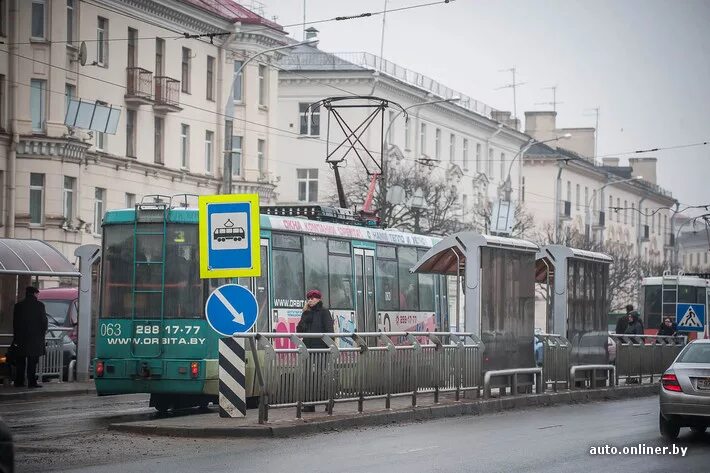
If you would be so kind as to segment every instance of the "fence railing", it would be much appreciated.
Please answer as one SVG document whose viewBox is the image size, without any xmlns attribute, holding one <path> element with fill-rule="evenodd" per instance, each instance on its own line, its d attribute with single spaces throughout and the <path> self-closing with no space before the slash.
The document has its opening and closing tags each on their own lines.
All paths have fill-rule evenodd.
<svg viewBox="0 0 710 473">
<path fill-rule="evenodd" d="M 64 362 L 64 346 L 67 339 L 67 334 L 73 330 L 71 328 L 57 327 L 50 327 L 47 331 L 45 339 L 46 354 L 39 359 L 36 373 L 39 381 L 42 382 L 43 377 L 52 376 L 57 376 L 59 381 L 62 382 Z M 13 334 L 0 334 L 0 339 L 9 341 L 0 345 L 0 352 L 5 353 L 9 347 L 13 338 Z"/>
<path fill-rule="evenodd" d="M 629 382 L 642 382 L 646 376 L 652 383 L 655 377 L 660 377 L 671 364 L 687 342 L 686 336 L 620 335 L 615 333 L 609 335 L 616 347 L 616 356 L 615 360 L 616 370 L 616 385 L 621 378 Z"/>
<path fill-rule="evenodd" d="M 542 357 L 542 381 L 545 386 L 550 385 L 553 391 L 557 392 L 559 384 L 565 389 L 569 387 L 569 374 L 571 343 L 564 337 L 557 334 L 536 334 L 535 339 L 542 343 L 543 348 Z"/>
<path fill-rule="evenodd" d="M 437 403 L 441 393 L 452 392 L 458 400 L 463 392 L 470 391 L 480 394 L 482 342 L 471 333 L 380 332 L 372 333 L 299 334 L 270 333 L 238 335 L 249 340 L 260 391 L 259 422 L 267 422 L 269 409 L 279 407 L 295 407 L 298 419 L 305 406 L 325 405 L 330 414 L 335 403 L 356 401 L 361 413 L 366 400 L 384 399 L 385 408 L 389 408 L 394 397 L 410 397 L 412 406 L 417 406 L 417 394 L 432 393 Z M 328 348 L 307 348 L 304 339 L 319 339 L 324 341 Z M 290 339 L 290 348 L 275 348 L 274 339 Z"/>
</svg>

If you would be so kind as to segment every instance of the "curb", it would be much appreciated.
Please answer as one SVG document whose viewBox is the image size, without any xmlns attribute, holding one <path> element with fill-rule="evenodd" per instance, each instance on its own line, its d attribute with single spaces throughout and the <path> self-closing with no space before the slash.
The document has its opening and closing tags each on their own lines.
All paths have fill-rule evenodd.
<svg viewBox="0 0 710 473">
<path fill-rule="evenodd" d="M 47 390 L 40 388 L 41 389 L 30 391 L 8 392 L 0 393 L 0 402 L 8 400 L 28 400 L 54 398 L 90 394 L 96 394 L 95 388 L 81 388 L 66 390 L 60 390 L 56 391 L 52 390 Z"/>
<path fill-rule="evenodd" d="M 199 427 L 160 425 L 154 421 L 114 423 L 108 426 L 109 430 L 135 434 L 180 437 L 203 438 L 228 437 L 267 437 L 280 438 L 366 427 L 413 422 L 463 416 L 489 414 L 520 409 L 633 398 L 656 395 L 659 391 L 659 384 L 645 385 L 545 393 L 537 395 L 513 396 L 484 400 L 463 400 L 456 403 L 444 404 L 369 413 L 338 416 L 309 420 L 295 420 L 282 424 Z"/>
</svg>

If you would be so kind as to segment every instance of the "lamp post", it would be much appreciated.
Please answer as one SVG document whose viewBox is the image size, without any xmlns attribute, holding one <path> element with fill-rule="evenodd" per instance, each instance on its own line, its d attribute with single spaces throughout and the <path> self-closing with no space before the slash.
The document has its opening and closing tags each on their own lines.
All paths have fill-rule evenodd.
<svg viewBox="0 0 710 473">
<path fill-rule="evenodd" d="M 609 182 L 593 190 L 591 198 L 586 202 L 585 211 L 585 226 L 589 227 L 586 233 L 586 239 L 588 245 L 592 239 L 591 236 L 591 213 L 590 209 L 592 201 L 597 197 L 597 192 L 600 192 L 607 187 L 611 185 L 623 183 L 643 179 L 643 176 L 636 176 L 626 179 Z"/>
<path fill-rule="evenodd" d="M 237 80 L 241 76 L 242 72 L 247 65 L 256 58 L 268 53 L 292 48 L 303 45 L 312 45 L 318 42 L 317 38 L 312 38 L 307 40 L 299 42 L 275 47 L 263 50 L 247 58 L 237 70 L 234 74 L 228 98 L 224 108 L 225 112 L 225 146 L 223 167 L 223 171 L 225 175 L 224 187 L 228 194 L 232 194 L 233 182 L 232 157 L 232 145 L 233 121 L 235 113 L 234 106 L 234 87 Z"/>
<path fill-rule="evenodd" d="M 381 157 L 380 190 L 380 217 L 382 221 L 384 216 L 383 214 L 386 203 L 387 186 L 386 181 L 386 176 L 388 139 L 391 128 L 397 118 L 402 114 L 406 114 L 407 110 L 418 107 L 443 103 L 452 103 L 461 100 L 461 98 L 457 96 L 445 99 L 439 99 L 415 104 L 405 107 L 397 112 L 392 118 L 389 123 L 384 134 L 383 139 L 385 144 L 384 148 L 384 152 Z M 406 120 L 410 119 L 407 115 Z"/>
</svg>

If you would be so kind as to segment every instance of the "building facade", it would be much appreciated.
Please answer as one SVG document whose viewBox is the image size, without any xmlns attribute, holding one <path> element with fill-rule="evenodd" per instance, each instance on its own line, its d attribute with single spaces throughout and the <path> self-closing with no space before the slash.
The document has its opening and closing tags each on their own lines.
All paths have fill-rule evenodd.
<svg viewBox="0 0 710 473">
<path fill-rule="evenodd" d="M 677 203 L 670 193 L 656 184 L 656 158 L 629 158 L 629 166 L 619 166 L 619 158 L 604 158 L 602 163 L 595 162 L 594 137 L 593 129 L 556 128 L 556 112 L 526 112 L 526 133 L 538 141 L 547 140 L 568 133 L 572 135 L 569 141 L 562 141 L 533 145 L 524 156 L 522 199 L 535 224 L 535 234 L 528 237 L 545 242 L 564 241 L 564 236 L 571 234 L 582 235 L 587 244 L 616 245 L 630 250 L 630 255 L 656 265 L 669 264 L 673 257 L 673 210 Z"/>
<path fill-rule="evenodd" d="M 1 0 L 0 31 L 3 43 L 0 47 L 0 167 L 2 234 L 6 237 L 43 239 L 60 249 L 70 260 L 77 245 L 100 242 L 100 223 L 106 209 L 131 207 L 148 194 L 212 194 L 226 191 L 225 163 L 232 164 L 232 189 L 236 192 L 257 192 L 265 203 L 275 200 L 269 162 L 278 95 L 277 73 L 269 64 L 277 58 L 265 54 L 234 76 L 246 59 L 263 51 L 287 43 L 282 28 L 229 0 L 214 3 L 195 0 L 94 0 L 90 2 L 75 0 Z M 72 98 L 90 104 L 98 117 L 103 104 L 121 110 L 115 135 L 64 124 Z M 225 130 L 231 128 L 233 137 L 225 136 Z"/>
<path fill-rule="evenodd" d="M 485 231 L 484 225 L 478 217 L 476 210 L 495 201 L 509 172 L 516 196 L 519 186 L 521 162 L 510 163 L 529 138 L 517 130 L 507 114 L 495 110 L 416 72 L 367 53 L 329 53 L 312 46 L 303 46 L 296 49 L 281 61 L 278 128 L 291 130 L 295 136 L 276 136 L 276 153 L 280 160 L 275 166 L 279 180 L 277 190 L 279 202 L 288 204 L 334 202 L 335 190 L 333 171 L 326 161 L 326 155 L 333 153 L 330 159 L 342 159 L 346 146 L 336 148 L 347 136 L 324 107 L 308 107 L 328 97 L 349 96 L 375 96 L 389 101 L 389 106 L 370 128 L 355 129 L 373 110 L 368 108 L 338 110 L 344 121 L 357 133 L 363 132 L 357 145 L 361 160 L 353 150 L 344 158 L 347 164 L 339 168 L 344 180 L 379 172 L 377 161 L 381 164 L 380 141 L 384 134 L 385 168 L 420 166 L 432 176 L 443 176 L 457 189 L 460 218 L 465 225 Z M 395 103 L 408 110 L 408 121 L 399 107 Z M 349 206 L 361 206 L 363 202 L 348 202 Z M 372 152 L 372 158 L 365 153 L 363 147 Z M 404 189 L 409 196 L 413 189 Z"/>
</svg>

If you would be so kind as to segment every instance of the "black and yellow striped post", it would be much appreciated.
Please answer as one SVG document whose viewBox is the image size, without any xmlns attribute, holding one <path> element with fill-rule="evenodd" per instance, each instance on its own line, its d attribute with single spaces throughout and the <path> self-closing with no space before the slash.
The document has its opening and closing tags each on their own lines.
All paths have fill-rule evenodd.
<svg viewBox="0 0 710 473">
<path fill-rule="evenodd" d="M 220 417 L 246 417 L 245 365 L 246 359 L 244 345 L 244 340 L 232 337 L 219 339 L 219 413 Z"/>
</svg>

